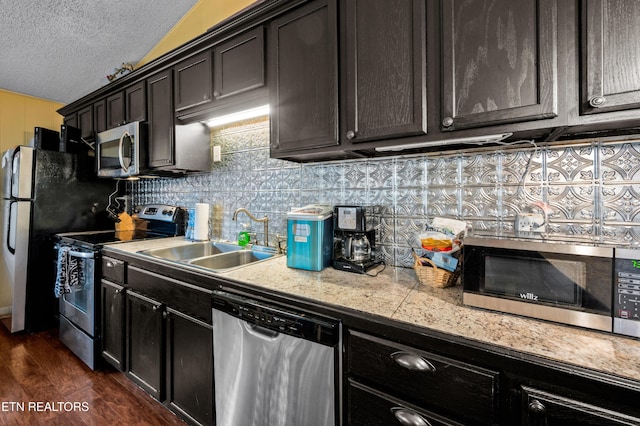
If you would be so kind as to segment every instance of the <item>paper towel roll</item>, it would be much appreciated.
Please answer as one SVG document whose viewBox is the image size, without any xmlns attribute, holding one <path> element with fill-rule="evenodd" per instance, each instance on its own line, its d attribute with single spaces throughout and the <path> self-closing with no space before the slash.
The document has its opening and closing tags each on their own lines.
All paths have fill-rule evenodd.
<svg viewBox="0 0 640 426">
<path fill-rule="evenodd" d="M 193 239 L 199 241 L 209 240 L 209 231 L 208 227 L 209 219 L 209 204 L 203 203 L 196 203 L 195 208 L 195 215 L 194 232 Z"/>
</svg>

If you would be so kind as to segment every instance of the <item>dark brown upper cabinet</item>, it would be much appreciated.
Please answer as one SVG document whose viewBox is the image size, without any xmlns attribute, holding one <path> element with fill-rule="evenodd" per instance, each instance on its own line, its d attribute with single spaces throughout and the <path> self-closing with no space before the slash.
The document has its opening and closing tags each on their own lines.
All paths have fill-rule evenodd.
<svg viewBox="0 0 640 426">
<path fill-rule="evenodd" d="M 261 26 L 253 30 L 235 37 L 219 45 L 214 48 L 214 96 L 216 100 L 220 100 L 265 86 L 264 28 Z"/>
<path fill-rule="evenodd" d="M 126 122 L 143 121 L 147 120 L 146 91 L 146 85 L 144 80 L 125 89 L 126 109 Z"/>
<path fill-rule="evenodd" d="M 178 113 L 192 107 L 210 103 L 212 100 L 212 54 L 210 50 L 204 52 L 184 60 L 174 67 L 175 83 L 175 111 Z"/>
<path fill-rule="evenodd" d="M 315 148 L 338 146 L 338 75 L 337 14 L 335 1 L 317 0 L 272 21 L 269 34 L 269 84 L 271 112 L 271 156 L 276 157 L 285 157 L 287 152 Z"/>
<path fill-rule="evenodd" d="M 94 130 L 96 135 L 101 132 L 107 130 L 106 105 L 106 99 L 102 99 L 102 100 L 95 102 L 93 106 L 94 116 Z"/>
<path fill-rule="evenodd" d="M 558 116 L 558 49 L 557 0 L 498 0 L 489 2 L 478 0 L 442 0 L 441 5 L 442 114 L 441 127 L 443 131 L 552 118 Z"/>
<path fill-rule="evenodd" d="M 638 47 L 640 42 L 640 2 L 633 0 L 617 0 L 613 1 L 597 0 L 583 0 L 582 5 L 582 54 L 583 78 L 580 103 L 580 114 L 591 114 L 640 108 L 640 51 Z"/>
<path fill-rule="evenodd" d="M 94 132 L 93 107 L 91 104 L 74 113 L 66 117 L 65 117 L 63 121 L 65 125 L 78 128 L 81 130 L 81 137 L 84 139 L 88 139 L 93 138 Z"/>
<path fill-rule="evenodd" d="M 106 112 L 107 128 L 110 129 L 121 125 L 125 123 L 125 99 L 124 92 L 122 91 L 111 95 L 106 98 Z"/>
<path fill-rule="evenodd" d="M 168 69 L 147 78 L 148 112 L 148 158 L 149 166 L 153 168 L 171 166 L 174 162 L 174 120 L 173 97 L 173 81 L 172 70 Z"/>
<path fill-rule="evenodd" d="M 342 44 L 344 53 L 343 92 L 341 139 L 354 143 L 372 140 L 424 134 L 427 130 L 426 115 L 426 18 L 424 0 L 349 0 L 341 3 L 345 8 L 344 19 L 341 25 Z"/>
<path fill-rule="evenodd" d="M 145 82 L 142 81 L 111 95 L 106 98 L 106 117 L 107 129 L 117 127 L 126 123 L 136 121 L 145 121 L 147 117 L 146 90 Z"/>
<path fill-rule="evenodd" d="M 77 120 L 78 128 L 81 129 L 81 137 L 85 139 L 93 138 L 94 126 L 93 107 L 94 106 L 90 105 L 78 111 L 77 115 L 78 119 Z"/>
</svg>

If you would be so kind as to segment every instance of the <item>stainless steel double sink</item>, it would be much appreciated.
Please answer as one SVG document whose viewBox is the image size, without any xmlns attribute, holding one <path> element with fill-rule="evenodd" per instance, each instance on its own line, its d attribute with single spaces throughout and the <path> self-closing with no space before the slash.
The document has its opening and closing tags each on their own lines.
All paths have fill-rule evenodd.
<svg viewBox="0 0 640 426">
<path fill-rule="evenodd" d="M 278 256 L 275 250 L 269 248 L 252 246 L 251 248 L 242 247 L 232 243 L 222 242 L 195 242 L 166 248 L 143 250 L 137 253 L 178 263 L 200 267 L 215 272 L 221 272 L 236 268 Z"/>
</svg>

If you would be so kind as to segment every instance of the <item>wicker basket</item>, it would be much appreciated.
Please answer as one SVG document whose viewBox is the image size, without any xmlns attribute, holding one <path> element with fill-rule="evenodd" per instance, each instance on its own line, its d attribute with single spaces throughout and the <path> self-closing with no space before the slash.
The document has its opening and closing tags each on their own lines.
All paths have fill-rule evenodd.
<svg viewBox="0 0 640 426">
<path fill-rule="evenodd" d="M 459 270 L 452 272 L 439 268 L 428 258 L 420 258 L 414 251 L 412 253 L 415 260 L 414 267 L 418 280 L 423 284 L 438 288 L 446 288 L 455 285 L 456 282 L 459 275 Z M 427 265 L 423 265 L 426 261 Z"/>
</svg>

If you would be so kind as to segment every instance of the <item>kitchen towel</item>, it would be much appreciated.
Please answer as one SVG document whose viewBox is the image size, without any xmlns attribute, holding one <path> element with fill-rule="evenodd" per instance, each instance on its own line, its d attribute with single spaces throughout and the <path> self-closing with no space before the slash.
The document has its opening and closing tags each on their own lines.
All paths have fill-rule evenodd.
<svg viewBox="0 0 640 426">
<path fill-rule="evenodd" d="M 71 247 L 67 246 L 62 246 L 58 248 L 56 278 L 54 292 L 56 297 L 60 297 L 64 294 L 73 291 L 79 291 L 83 289 L 84 277 L 84 264 L 83 259 L 73 256 L 72 253 Z"/>
<path fill-rule="evenodd" d="M 197 241 L 204 241 L 209 239 L 209 204 L 203 203 L 196 203 L 195 208 L 195 215 L 194 232 L 193 239 Z"/>
</svg>

